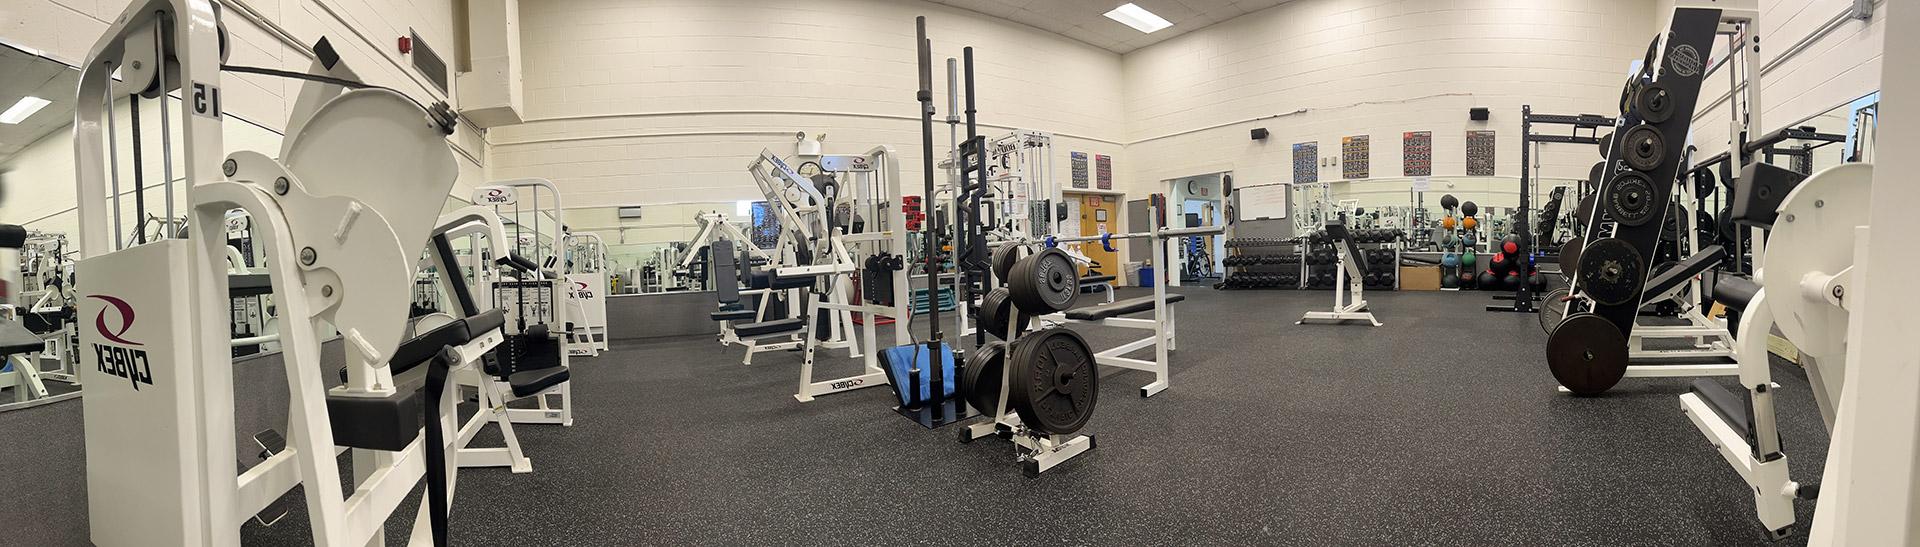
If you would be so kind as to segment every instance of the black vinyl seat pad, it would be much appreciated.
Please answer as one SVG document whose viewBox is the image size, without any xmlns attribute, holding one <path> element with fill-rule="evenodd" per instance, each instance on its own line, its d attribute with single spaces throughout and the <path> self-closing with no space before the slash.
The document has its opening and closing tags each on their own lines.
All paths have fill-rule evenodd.
<svg viewBox="0 0 1920 547">
<path fill-rule="evenodd" d="M 1154 309 L 1154 296 L 1142 296 L 1118 301 L 1108 304 L 1070 310 L 1065 313 L 1065 317 L 1072 320 L 1093 321 L 1106 319 Z M 1178 294 L 1168 294 L 1165 301 L 1170 305 L 1184 300 L 1186 295 Z"/>
</svg>

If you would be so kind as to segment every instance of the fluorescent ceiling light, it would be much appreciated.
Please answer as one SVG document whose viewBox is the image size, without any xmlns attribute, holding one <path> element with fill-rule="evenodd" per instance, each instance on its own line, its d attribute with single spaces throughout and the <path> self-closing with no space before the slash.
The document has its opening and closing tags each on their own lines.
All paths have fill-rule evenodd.
<svg viewBox="0 0 1920 547">
<path fill-rule="evenodd" d="M 1105 16 L 1144 33 L 1151 33 L 1172 26 L 1172 23 L 1153 13 L 1132 3 L 1127 3 L 1105 13 Z"/>
<path fill-rule="evenodd" d="M 11 124 L 18 124 L 50 103 L 50 101 L 32 96 L 28 96 L 23 98 L 2 113 L 0 113 L 0 123 Z"/>
</svg>

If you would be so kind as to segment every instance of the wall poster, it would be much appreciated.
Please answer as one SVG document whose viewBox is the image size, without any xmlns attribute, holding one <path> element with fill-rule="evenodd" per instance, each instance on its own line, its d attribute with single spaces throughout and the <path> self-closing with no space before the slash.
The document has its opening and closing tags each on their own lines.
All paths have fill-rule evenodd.
<svg viewBox="0 0 1920 547">
<path fill-rule="evenodd" d="M 1370 177 L 1370 138 L 1367 134 L 1354 136 L 1342 137 L 1342 170 L 1344 179 L 1364 179 Z"/>
<path fill-rule="evenodd" d="M 1294 173 L 1293 182 L 1297 184 L 1318 182 L 1319 162 L 1317 142 L 1304 142 L 1292 145 Z"/>
<path fill-rule="evenodd" d="M 1491 130 L 1468 130 L 1466 137 L 1466 148 L 1467 176 L 1495 176 L 1495 132 Z"/>
<path fill-rule="evenodd" d="M 1403 176 L 1410 177 L 1424 177 L 1431 176 L 1432 164 L 1432 131 L 1414 131 L 1403 133 Z"/>
<path fill-rule="evenodd" d="M 1073 188 L 1079 188 L 1083 189 L 1088 187 L 1089 176 L 1087 152 L 1070 152 L 1071 172 L 1071 184 Z"/>
<path fill-rule="evenodd" d="M 1106 155 L 1094 155 L 1095 165 L 1096 188 L 1102 190 L 1111 190 L 1113 185 L 1112 178 L 1112 172 L 1111 157 Z"/>
</svg>

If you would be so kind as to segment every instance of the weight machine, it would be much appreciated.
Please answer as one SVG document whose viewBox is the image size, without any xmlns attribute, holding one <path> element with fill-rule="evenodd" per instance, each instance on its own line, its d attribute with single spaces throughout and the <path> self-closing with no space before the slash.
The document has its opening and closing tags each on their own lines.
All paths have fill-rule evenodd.
<svg viewBox="0 0 1920 547">
<path fill-rule="evenodd" d="M 93 323 L 79 332 L 86 397 L 87 488 L 92 542 L 99 545 L 238 545 L 241 523 L 296 486 L 302 487 L 314 544 L 329 546 L 377 544 L 387 521 L 424 479 L 426 490 L 415 514 L 411 543 L 447 545 L 447 508 L 454 485 L 454 456 L 446 437 L 455 415 L 448 369 L 477 362 L 502 339 L 498 313 L 465 316 L 410 339 L 404 338 L 411 285 L 434 218 L 416 213 L 442 207 L 459 171 L 446 141 L 456 118 L 444 102 L 427 107 L 396 91 L 358 83 L 326 40 L 317 42 L 311 74 L 223 64 L 225 36 L 215 4 L 205 0 L 150 0 L 134 3 L 113 21 L 82 64 L 74 126 L 81 259 L 75 265 L 78 316 Z M 252 217 L 281 317 L 289 435 L 252 468 L 238 468 L 225 240 L 218 230 L 234 208 Z M 143 100 L 155 100 L 163 129 L 178 116 L 182 177 L 174 178 L 173 130 L 159 137 L 168 217 L 173 217 L 174 180 L 184 181 L 188 221 L 162 238 L 127 246 L 122 238 L 115 105 L 123 99 L 136 111 Z M 221 75 L 224 70 L 305 79 L 278 156 L 242 150 L 222 158 Z M 346 384 L 329 390 L 322 381 L 321 325 L 336 326 L 345 340 Z M 144 219 L 141 149 L 155 146 L 132 138 L 136 216 Z M 340 477 L 339 450 L 352 451 L 352 481 Z"/>
<path fill-rule="evenodd" d="M 475 248 L 476 255 L 488 259 L 475 267 L 497 268 L 498 276 L 482 276 L 481 295 L 506 314 L 506 341 L 495 351 L 494 358 L 508 374 L 543 370 L 562 375 L 569 369 L 572 352 L 567 349 L 566 337 L 578 326 L 565 303 L 569 296 L 562 261 L 566 245 L 563 202 L 556 186 L 545 178 L 527 178 L 495 182 L 475 188 L 472 203 L 489 208 L 498 217 L 510 206 L 510 215 L 502 222 L 513 226 L 506 256 L 496 256 Z M 562 381 L 537 394 L 525 395 L 538 403 L 534 408 L 510 408 L 505 411 L 514 423 L 573 425 L 571 383 Z M 550 195 L 547 206 L 541 203 L 542 194 Z"/>
<path fill-rule="evenodd" d="M 566 233 L 563 239 L 566 251 L 564 281 L 567 285 L 565 292 L 568 317 L 573 319 L 566 338 L 567 352 L 574 356 L 596 356 L 609 349 L 608 328 L 606 316 L 606 297 L 610 289 L 608 276 L 609 264 L 605 244 L 597 233 Z"/>
<path fill-rule="evenodd" d="M 800 346 L 804 355 L 795 399 L 806 403 L 818 396 L 886 384 L 888 380 L 880 367 L 876 349 L 878 316 L 895 317 L 892 330 L 896 344 L 911 340 L 905 319 L 912 317 L 909 283 L 904 265 L 874 268 L 876 261 L 891 264 L 904 261 L 907 245 L 907 223 L 899 205 L 900 187 L 897 154 L 889 147 L 879 146 L 857 155 L 820 154 L 817 150 L 804 150 L 794 158 L 812 174 L 803 175 L 767 149 L 747 166 L 778 220 L 782 232 L 768 255 L 771 267 L 742 277 L 763 280 L 768 291 L 786 288 L 789 302 L 804 302 L 800 319 L 769 334 L 789 333 L 787 343 L 759 346 L 748 340 L 748 364 L 753 354 L 773 348 Z M 817 349 L 843 349 L 850 358 L 863 359 L 862 373 L 847 378 L 817 380 L 813 376 Z M 856 292 L 854 279 L 862 275 L 886 280 L 879 291 Z M 855 322 L 855 314 L 863 314 L 868 320 Z M 767 297 L 771 292 L 762 295 L 762 314 Z M 753 270 L 749 262 L 741 270 Z"/>
</svg>

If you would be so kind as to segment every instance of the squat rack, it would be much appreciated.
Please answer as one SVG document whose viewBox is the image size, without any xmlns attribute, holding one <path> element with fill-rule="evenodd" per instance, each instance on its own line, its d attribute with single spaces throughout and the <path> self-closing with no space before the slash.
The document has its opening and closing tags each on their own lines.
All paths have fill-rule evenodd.
<svg viewBox="0 0 1920 547">
<path fill-rule="evenodd" d="M 1513 232 L 1519 234 L 1518 256 L 1526 261 L 1522 269 L 1522 275 L 1531 274 L 1534 263 L 1532 255 L 1536 237 L 1531 228 L 1529 218 L 1532 210 L 1531 195 L 1535 183 L 1533 169 L 1533 151 L 1540 143 L 1571 143 L 1599 145 L 1601 141 L 1598 135 L 1599 127 L 1614 127 L 1616 119 L 1594 114 L 1566 115 L 1532 113 L 1530 105 L 1522 105 L 1522 145 L 1519 207 L 1515 218 Z M 1524 277 L 1511 296 L 1495 295 L 1494 300 L 1513 300 L 1510 305 L 1497 302 L 1485 305 L 1487 311 L 1535 313 L 1534 302 L 1537 297 Z M 1572 126 L 1572 135 L 1534 133 L 1533 124 Z M 1575 203 L 1584 197 L 1585 185 L 1576 185 Z M 1591 131 L 1586 135 L 1580 134 L 1582 129 Z"/>
</svg>

